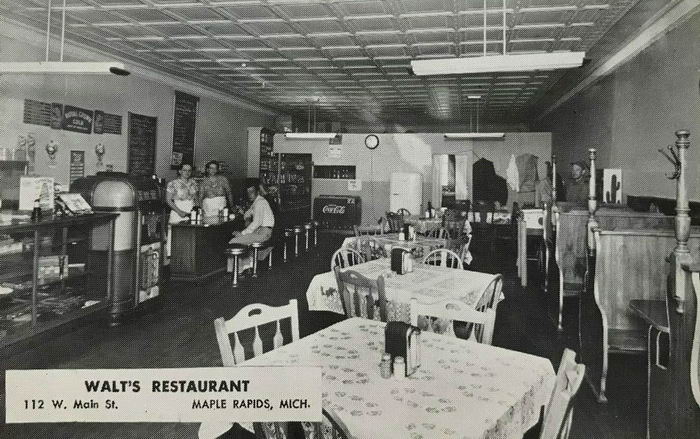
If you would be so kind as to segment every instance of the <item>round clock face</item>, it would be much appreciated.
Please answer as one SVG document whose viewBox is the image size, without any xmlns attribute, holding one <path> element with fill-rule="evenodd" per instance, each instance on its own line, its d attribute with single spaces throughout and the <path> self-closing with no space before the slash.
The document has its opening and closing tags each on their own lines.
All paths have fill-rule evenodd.
<svg viewBox="0 0 700 439">
<path fill-rule="evenodd" d="M 379 139 L 376 135 L 370 134 L 372 135 L 368 135 L 365 139 L 365 144 L 368 149 L 372 149 L 372 150 L 378 147 L 379 143 Z"/>
</svg>

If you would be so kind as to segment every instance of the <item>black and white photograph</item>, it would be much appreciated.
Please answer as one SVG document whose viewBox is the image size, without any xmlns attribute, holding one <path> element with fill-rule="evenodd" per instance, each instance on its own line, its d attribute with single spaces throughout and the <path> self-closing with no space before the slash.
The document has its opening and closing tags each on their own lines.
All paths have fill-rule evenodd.
<svg viewBox="0 0 700 439">
<path fill-rule="evenodd" d="M 0 0 L 0 439 L 678 439 L 700 436 L 700 0 Z"/>
</svg>

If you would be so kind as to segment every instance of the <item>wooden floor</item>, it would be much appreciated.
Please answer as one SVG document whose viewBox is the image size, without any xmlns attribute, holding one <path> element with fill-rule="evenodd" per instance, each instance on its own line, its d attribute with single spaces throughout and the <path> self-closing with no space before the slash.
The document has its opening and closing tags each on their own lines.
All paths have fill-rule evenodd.
<svg viewBox="0 0 700 439">
<path fill-rule="evenodd" d="M 331 253 L 341 245 L 342 237 L 335 235 L 322 235 L 319 248 L 285 264 L 279 263 L 279 257 L 272 271 L 263 273 L 259 279 L 245 281 L 239 289 L 232 291 L 225 276 L 214 278 L 208 285 L 198 288 L 185 284 L 172 284 L 166 290 L 162 306 L 158 311 L 145 315 L 118 328 L 108 328 L 103 325 L 84 327 L 52 339 L 34 342 L 22 352 L 0 360 L 2 369 L 208 367 L 221 365 L 212 322 L 218 316 L 230 317 L 248 303 L 259 302 L 275 305 L 286 304 L 291 297 L 299 299 L 301 337 L 341 320 L 341 316 L 329 313 L 309 312 L 305 298 L 305 291 L 315 273 L 327 271 Z M 474 248 L 475 261 L 484 261 L 475 269 L 503 272 L 506 278 L 504 289 L 506 299 L 499 306 L 494 344 L 501 346 L 550 358 L 556 367 L 564 346 L 577 349 L 575 333 L 577 311 L 575 301 L 567 302 L 565 317 L 568 323 L 563 334 L 558 334 L 548 321 L 535 293 L 522 291 L 515 279 L 512 257 L 516 253 L 504 248 L 498 253 L 504 256 L 490 262 Z M 609 375 L 608 405 L 599 405 L 588 388 L 583 387 L 576 402 L 572 439 L 620 439 L 645 437 L 646 359 L 642 356 L 612 356 Z M 196 438 L 198 424 L 44 424 L 9 425 L 0 423 L 0 438 Z M 4 421 L 4 394 L 0 402 L 0 420 Z M 0 392 L 4 392 L 5 385 L 3 373 L 0 379 Z"/>
</svg>

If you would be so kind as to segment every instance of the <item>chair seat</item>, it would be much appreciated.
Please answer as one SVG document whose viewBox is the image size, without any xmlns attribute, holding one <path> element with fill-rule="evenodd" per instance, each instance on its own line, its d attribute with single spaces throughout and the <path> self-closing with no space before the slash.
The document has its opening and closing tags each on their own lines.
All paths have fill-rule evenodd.
<svg viewBox="0 0 700 439">
<path fill-rule="evenodd" d="M 225 251 L 226 254 L 231 255 L 240 255 L 245 253 L 247 249 L 248 248 L 244 245 L 240 244 L 230 244 L 228 248 Z"/>
</svg>

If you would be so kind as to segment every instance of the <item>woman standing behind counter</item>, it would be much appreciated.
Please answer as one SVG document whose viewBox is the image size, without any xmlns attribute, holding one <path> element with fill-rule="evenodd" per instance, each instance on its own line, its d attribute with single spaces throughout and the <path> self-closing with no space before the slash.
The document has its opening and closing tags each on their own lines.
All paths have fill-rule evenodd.
<svg viewBox="0 0 700 439">
<path fill-rule="evenodd" d="M 206 166 L 206 176 L 202 182 L 200 190 L 200 204 L 203 210 L 205 216 L 217 216 L 222 209 L 228 205 L 233 207 L 233 201 L 231 189 L 227 178 L 221 175 L 218 175 L 219 165 L 217 161 L 209 161 Z"/>
<path fill-rule="evenodd" d="M 171 209 L 169 220 L 169 224 L 178 223 L 188 218 L 198 196 L 198 186 L 196 181 L 191 178 L 193 168 L 191 164 L 183 163 L 178 170 L 178 178 L 169 182 L 166 189 L 166 201 Z M 170 238 L 168 238 L 167 255 L 170 256 L 171 251 Z"/>
</svg>

